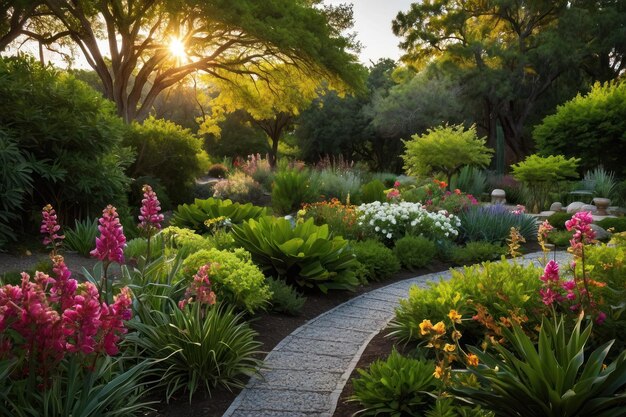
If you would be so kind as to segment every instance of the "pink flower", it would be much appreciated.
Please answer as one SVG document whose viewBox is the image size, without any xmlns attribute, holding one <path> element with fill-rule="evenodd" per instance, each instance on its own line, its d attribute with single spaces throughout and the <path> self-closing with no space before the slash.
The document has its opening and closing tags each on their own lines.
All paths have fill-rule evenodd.
<svg viewBox="0 0 626 417">
<path fill-rule="evenodd" d="M 513 214 L 518 215 L 524 214 L 526 210 L 525 206 L 523 205 L 517 205 L 515 210 L 513 210 Z"/>
<path fill-rule="evenodd" d="M 401 183 L 399 181 L 395 181 L 394 184 L 394 188 L 396 188 L 400 187 Z"/>
<path fill-rule="evenodd" d="M 101 306 L 99 300 L 99 294 L 95 285 L 90 282 L 86 282 L 74 299 L 76 303 L 70 308 L 66 309 L 63 313 L 63 333 L 67 337 L 66 350 L 70 352 L 81 352 L 85 354 L 91 353 L 95 351 L 96 342 L 95 338 L 100 328 L 102 323 L 100 319 L 101 313 Z"/>
<path fill-rule="evenodd" d="M 40 233 L 44 234 L 43 244 L 47 246 L 47 245 L 51 245 L 54 247 L 60 246 L 61 242 L 65 237 L 64 235 L 59 235 L 58 233 L 61 227 L 58 223 L 57 216 L 56 212 L 50 204 L 47 204 L 42 210 L 42 222 L 40 228 Z"/>
<path fill-rule="evenodd" d="M 546 283 L 551 282 L 559 282 L 559 267 L 558 263 L 551 259 L 546 265 L 544 269 L 544 274 L 539 278 Z"/>
<path fill-rule="evenodd" d="M 550 288 L 543 288 L 539 291 L 542 298 L 542 300 L 545 305 L 550 305 L 554 303 L 556 301 L 558 301 L 559 295 L 558 293 L 554 291 Z"/>
<path fill-rule="evenodd" d="M 576 230 L 571 241 L 573 247 L 577 243 L 585 244 L 591 241 L 595 238 L 595 233 L 589 225 L 593 222 L 593 218 L 590 212 L 578 212 L 569 220 L 565 224 L 567 231 Z"/>
<path fill-rule="evenodd" d="M 182 309 L 188 304 L 194 301 L 201 304 L 212 305 L 216 303 L 216 297 L 211 288 L 211 283 L 209 279 L 209 273 L 212 268 L 220 267 L 216 264 L 207 264 L 199 268 L 198 272 L 193 277 L 193 281 L 187 289 L 182 300 L 178 304 L 180 309 Z"/>
<path fill-rule="evenodd" d="M 149 232 L 153 229 L 160 230 L 161 228 L 161 223 L 164 218 L 163 214 L 158 214 L 161 210 L 160 203 L 155 192 L 153 190 L 150 185 L 145 184 L 142 189 L 144 197 L 142 200 L 142 206 L 140 210 L 140 214 L 138 217 L 140 221 L 139 228 Z"/>
<path fill-rule="evenodd" d="M 117 345 L 121 338 L 127 331 L 124 325 L 124 320 L 130 320 L 132 311 L 131 310 L 132 300 L 129 289 L 126 287 L 121 290 L 119 295 L 115 297 L 114 303 L 110 306 L 102 303 L 101 326 L 102 335 L 99 350 L 103 350 L 109 355 L 114 355 L 118 353 L 119 349 Z"/>
<path fill-rule="evenodd" d="M 400 196 L 400 192 L 396 189 L 394 188 L 389 191 L 386 196 L 387 199 L 390 200 L 397 198 Z"/>
<path fill-rule="evenodd" d="M 61 310 L 65 310 L 71 307 L 74 303 L 74 297 L 78 284 L 76 280 L 71 278 L 71 272 L 64 263 L 64 258 L 58 254 L 57 256 L 53 257 L 53 272 L 55 273 L 56 279 L 51 288 L 50 293 L 51 294 L 50 299 L 53 302 L 60 302 Z"/>
<path fill-rule="evenodd" d="M 100 236 L 96 240 L 96 248 L 89 253 L 93 256 L 102 261 L 116 262 L 121 264 L 124 263 L 124 255 L 123 250 L 126 243 L 126 239 L 123 233 L 123 229 L 121 224 L 115 207 L 108 205 L 103 211 L 103 215 L 99 220 L 99 224 L 98 228 L 100 232 Z"/>
<path fill-rule="evenodd" d="M 599 311 L 595 321 L 596 324 L 601 325 L 603 324 L 607 317 L 605 313 L 603 311 Z"/>
</svg>

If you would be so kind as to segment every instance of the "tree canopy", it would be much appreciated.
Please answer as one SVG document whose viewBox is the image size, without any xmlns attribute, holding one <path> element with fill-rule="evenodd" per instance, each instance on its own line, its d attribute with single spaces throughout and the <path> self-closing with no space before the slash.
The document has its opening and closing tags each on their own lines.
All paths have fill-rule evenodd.
<svg viewBox="0 0 626 417">
<path fill-rule="evenodd" d="M 49 39 L 67 35 L 102 81 L 105 97 L 114 101 L 121 116 L 127 121 L 145 118 L 161 92 L 190 75 L 198 73 L 208 74 L 218 79 L 230 79 L 233 75 L 246 76 L 271 81 L 267 68 L 276 65 L 290 65 L 306 73 L 354 84 L 359 78 L 353 76 L 356 66 L 356 57 L 348 51 L 355 43 L 339 33 L 351 22 L 351 8 L 320 8 L 315 0 L 274 0 L 268 3 L 251 0 L 189 0 L 174 2 L 164 0 L 114 1 L 77 0 L 73 1 L 47 0 L 41 2 L 42 16 L 52 16 L 58 25 L 58 32 L 45 38 Z M 27 0 L 13 0 L 6 14 L 12 18 L 20 10 L 27 8 L 23 16 L 33 9 Z M 43 37 L 36 24 L 28 29 L 32 37 Z M 3 35 L 15 32 L 8 28 L 2 27 Z M 39 15 L 30 14 L 29 19 L 41 19 Z"/>
</svg>

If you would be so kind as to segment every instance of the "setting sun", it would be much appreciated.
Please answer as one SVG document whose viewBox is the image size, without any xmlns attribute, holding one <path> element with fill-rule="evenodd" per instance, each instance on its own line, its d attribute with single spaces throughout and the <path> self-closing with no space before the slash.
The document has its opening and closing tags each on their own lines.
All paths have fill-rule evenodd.
<svg viewBox="0 0 626 417">
<path fill-rule="evenodd" d="M 186 57 L 185 46 L 181 40 L 175 37 L 172 37 L 169 44 L 168 48 L 170 52 L 171 55 L 177 58 L 182 58 Z"/>
</svg>

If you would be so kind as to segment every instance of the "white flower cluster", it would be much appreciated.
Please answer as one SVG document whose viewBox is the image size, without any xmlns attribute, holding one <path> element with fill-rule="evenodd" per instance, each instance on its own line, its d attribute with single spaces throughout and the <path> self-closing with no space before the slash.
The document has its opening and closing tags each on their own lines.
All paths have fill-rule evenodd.
<svg viewBox="0 0 626 417">
<path fill-rule="evenodd" d="M 359 214 L 358 223 L 360 227 L 374 235 L 378 235 L 390 240 L 404 237 L 407 233 L 415 235 L 422 234 L 432 239 L 455 239 L 458 235 L 458 229 L 461 225 L 460 219 L 444 210 L 436 212 L 429 212 L 419 203 L 402 202 L 398 203 L 390 203 L 372 202 L 374 203 L 363 204 L 358 207 Z"/>
</svg>

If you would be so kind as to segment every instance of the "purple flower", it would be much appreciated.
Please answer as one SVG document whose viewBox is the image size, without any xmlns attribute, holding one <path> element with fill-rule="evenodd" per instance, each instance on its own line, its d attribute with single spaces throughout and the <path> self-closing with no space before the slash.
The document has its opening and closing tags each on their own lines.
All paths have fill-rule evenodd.
<svg viewBox="0 0 626 417">
<path fill-rule="evenodd" d="M 138 217 L 140 221 L 139 227 L 149 233 L 152 229 L 161 230 L 161 223 L 165 217 L 161 214 L 158 213 L 161 211 L 160 203 L 155 192 L 153 190 L 150 185 L 145 184 L 142 189 L 144 197 L 142 200 L 142 206 L 140 210 L 140 214 Z"/>
<path fill-rule="evenodd" d="M 124 255 L 123 250 L 126 243 L 126 239 L 123 233 L 123 229 L 121 224 L 115 207 L 108 205 L 103 211 L 103 215 L 99 220 L 99 224 L 98 228 L 100 232 L 100 236 L 96 240 L 96 248 L 89 253 L 93 256 L 102 261 L 116 262 L 121 264 L 124 263 Z"/>
</svg>

